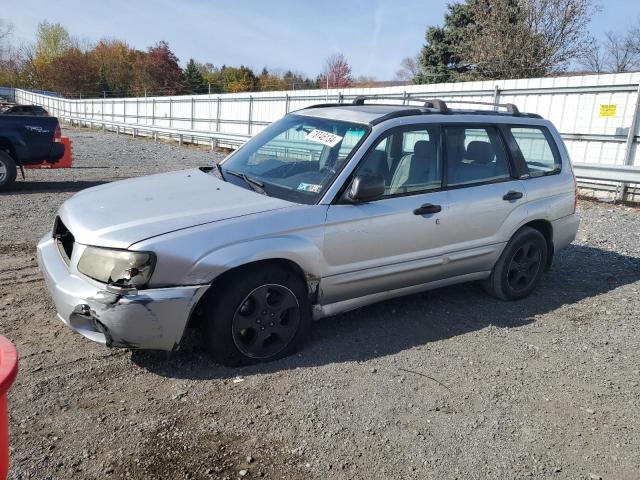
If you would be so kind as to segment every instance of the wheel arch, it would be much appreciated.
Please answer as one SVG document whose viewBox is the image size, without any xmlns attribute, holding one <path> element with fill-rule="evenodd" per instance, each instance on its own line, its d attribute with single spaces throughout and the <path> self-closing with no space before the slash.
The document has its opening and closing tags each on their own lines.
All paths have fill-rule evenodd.
<svg viewBox="0 0 640 480">
<path fill-rule="evenodd" d="M 5 151 L 16 163 L 17 164 L 18 162 L 17 153 L 12 143 L 8 138 L 4 137 L 0 137 L 0 150 Z"/>
<path fill-rule="evenodd" d="M 204 311 L 204 305 L 217 290 L 222 285 L 231 280 L 234 275 L 240 275 L 245 271 L 258 268 L 277 267 L 281 267 L 290 271 L 304 283 L 307 289 L 311 303 L 313 304 L 318 292 L 319 279 L 308 273 L 297 263 L 290 259 L 278 257 L 252 261 L 235 266 L 224 271 L 212 280 L 208 289 L 198 302 L 189 319 L 187 326 L 194 327 L 199 325 Z"/>
</svg>

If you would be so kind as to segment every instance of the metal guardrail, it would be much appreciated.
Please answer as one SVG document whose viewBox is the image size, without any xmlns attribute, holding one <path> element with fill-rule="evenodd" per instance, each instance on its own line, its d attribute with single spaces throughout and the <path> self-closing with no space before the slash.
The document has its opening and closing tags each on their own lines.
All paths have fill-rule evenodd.
<svg viewBox="0 0 640 480">
<path fill-rule="evenodd" d="M 70 116 L 60 116 L 61 119 L 74 123 L 91 127 L 95 125 L 112 130 L 119 134 L 130 132 L 134 137 L 145 132 L 156 138 L 162 136 L 174 138 L 180 143 L 188 139 L 201 139 L 208 140 L 212 148 L 216 146 L 239 146 L 245 143 L 250 137 L 249 135 L 224 133 L 218 132 L 177 129 L 146 125 L 134 124 Z M 577 178 L 635 184 L 640 184 L 640 167 L 584 163 L 573 163 L 573 170 Z M 293 145 L 282 145 L 286 147 L 293 147 Z"/>
<path fill-rule="evenodd" d="M 574 173 L 578 178 L 605 181 L 610 181 L 636 184 L 640 184 L 640 167 L 583 163 L 574 163 L 573 166 Z"/>
<path fill-rule="evenodd" d="M 130 132 L 134 137 L 141 134 L 146 133 L 150 134 L 155 140 L 159 136 L 174 138 L 181 144 L 187 139 L 200 139 L 208 140 L 212 148 L 218 146 L 239 146 L 245 143 L 251 137 L 248 135 L 224 133 L 220 132 L 202 131 L 169 128 L 151 125 L 137 124 L 110 121 L 63 115 L 58 117 L 59 118 L 70 123 L 92 127 L 96 125 L 115 131 L 117 134 Z"/>
</svg>

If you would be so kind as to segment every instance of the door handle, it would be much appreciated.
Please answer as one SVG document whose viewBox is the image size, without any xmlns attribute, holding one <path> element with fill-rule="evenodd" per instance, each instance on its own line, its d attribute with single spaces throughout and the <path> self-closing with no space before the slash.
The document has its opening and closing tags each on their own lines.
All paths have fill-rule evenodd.
<svg viewBox="0 0 640 480">
<path fill-rule="evenodd" d="M 523 197 L 523 193 L 522 192 L 514 191 L 509 191 L 501 198 L 506 201 L 516 200 L 521 198 Z"/>
<path fill-rule="evenodd" d="M 436 205 L 428 203 L 424 204 L 412 212 L 416 215 L 418 215 L 431 214 L 440 212 L 442 209 L 441 205 Z"/>
</svg>

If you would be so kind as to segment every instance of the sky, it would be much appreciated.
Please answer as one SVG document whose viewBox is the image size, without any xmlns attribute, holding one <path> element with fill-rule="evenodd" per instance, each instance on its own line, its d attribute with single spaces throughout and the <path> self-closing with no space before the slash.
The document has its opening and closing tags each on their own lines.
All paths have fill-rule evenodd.
<svg viewBox="0 0 640 480">
<path fill-rule="evenodd" d="M 104 38 L 119 38 L 139 49 L 145 49 L 160 40 L 167 40 L 183 66 L 191 58 L 216 65 L 246 65 L 260 71 L 265 66 L 271 70 L 282 71 L 289 69 L 314 77 L 322 70 L 325 58 L 334 53 L 343 53 L 351 63 L 354 76 L 372 76 L 379 80 L 393 80 L 402 58 L 417 54 L 423 44 L 426 26 L 442 24 L 446 4 L 452 0 L 218 0 L 55 0 L 2 0 L 1 18 L 14 24 L 14 41 L 33 41 L 37 23 L 43 20 L 62 23 L 74 37 L 91 42 Z M 592 34 L 599 38 L 607 31 L 623 31 L 635 20 L 640 18 L 640 0 L 600 0 L 601 10 L 594 18 L 590 28 Z"/>
</svg>

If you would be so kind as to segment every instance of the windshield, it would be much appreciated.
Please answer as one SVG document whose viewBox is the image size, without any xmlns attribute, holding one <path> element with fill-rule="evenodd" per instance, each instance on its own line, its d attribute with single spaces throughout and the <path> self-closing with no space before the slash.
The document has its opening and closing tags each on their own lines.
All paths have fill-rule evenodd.
<svg viewBox="0 0 640 480">
<path fill-rule="evenodd" d="M 234 153 L 221 165 L 225 180 L 262 193 L 294 202 L 310 204 L 315 203 L 325 191 L 369 130 L 366 125 L 349 123 L 335 120 L 317 118 L 291 114 L 272 124 L 250 140 L 241 148 Z"/>
</svg>

